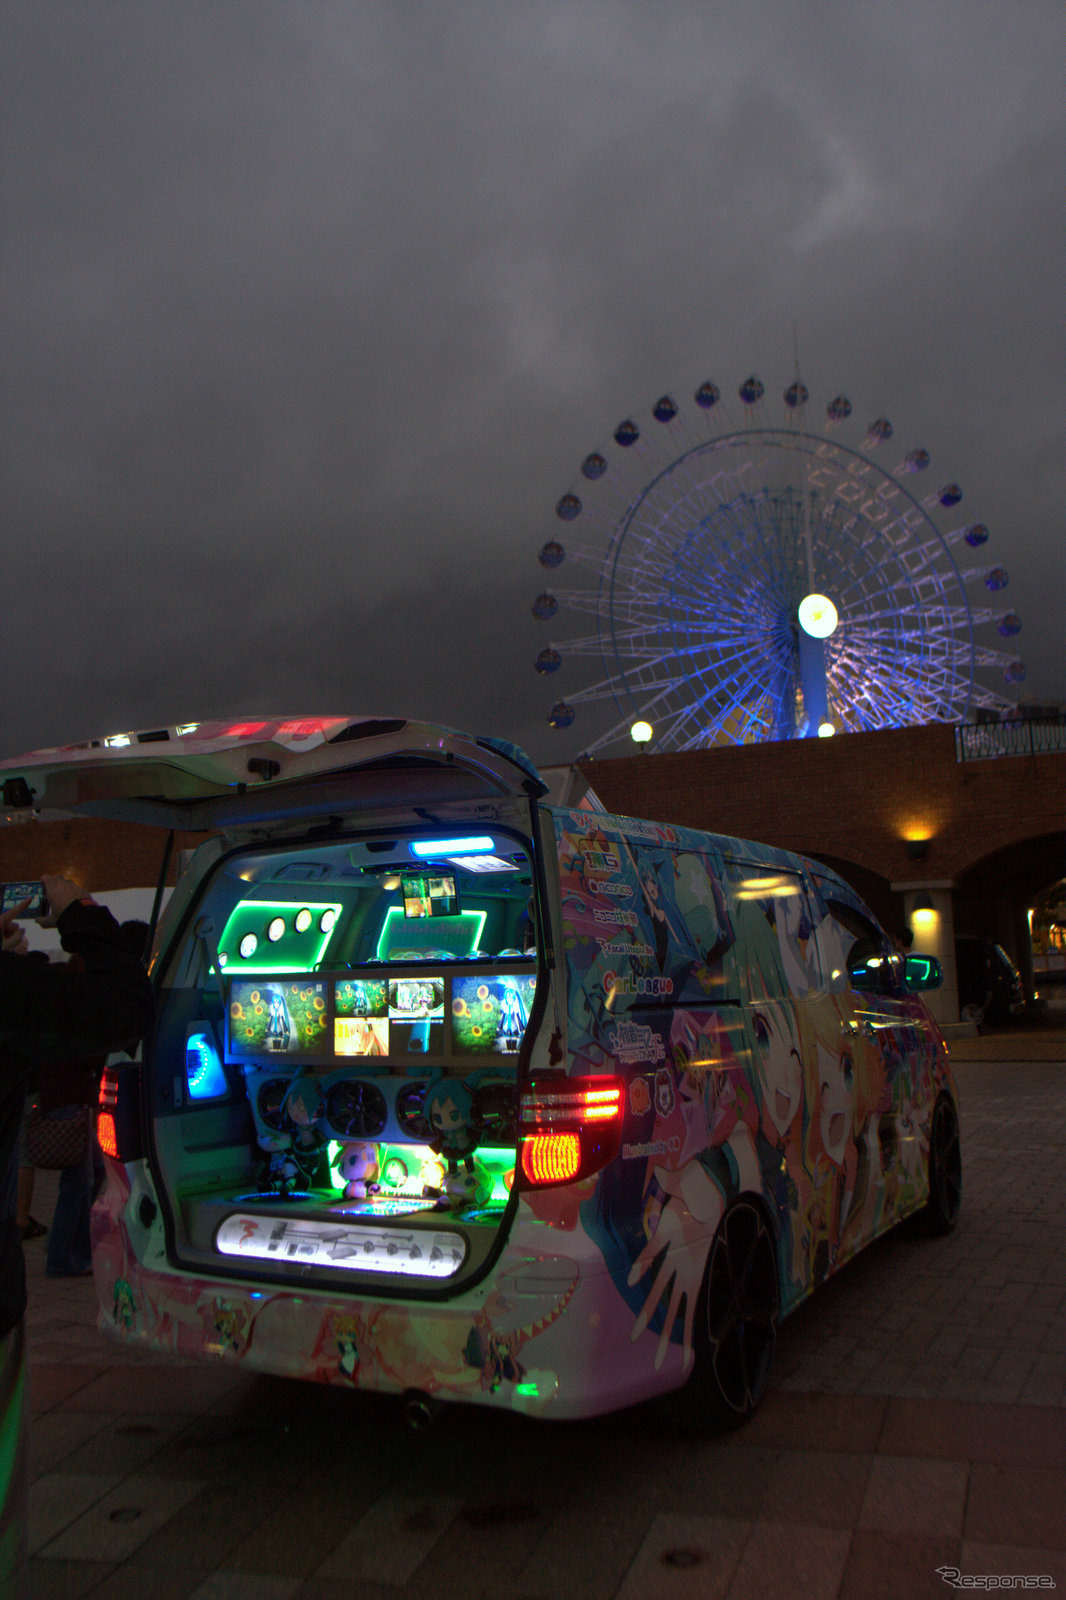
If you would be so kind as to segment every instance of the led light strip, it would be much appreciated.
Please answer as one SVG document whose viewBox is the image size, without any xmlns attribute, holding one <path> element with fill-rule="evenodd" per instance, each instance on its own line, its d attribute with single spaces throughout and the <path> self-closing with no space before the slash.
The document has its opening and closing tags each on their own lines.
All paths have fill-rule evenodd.
<svg viewBox="0 0 1066 1600">
<path fill-rule="evenodd" d="M 215 1245 L 220 1254 L 241 1258 L 295 1263 L 363 1273 L 381 1273 L 437 1279 L 452 1277 L 462 1266 L 466 1251 L 463 1236 L 449 1231 L 423 1231 L 367 1227 L 313 1220 L 237 1213 L 226 1218 L 217 1231 Z"/>
<path fill-rule="evenodd" d="M 560 1122 L 571 1123 L 575 1120 L 586 1122 L 611 1120 L 620 1113 L 622 1105 L 622 1092 L 616 1085 L 602 1089 L 576 1090 L 536 1090 L 534 1100 L 522 1104 L 521 1121 L 524 1129 L 553 1126 Z"/>
</svg>

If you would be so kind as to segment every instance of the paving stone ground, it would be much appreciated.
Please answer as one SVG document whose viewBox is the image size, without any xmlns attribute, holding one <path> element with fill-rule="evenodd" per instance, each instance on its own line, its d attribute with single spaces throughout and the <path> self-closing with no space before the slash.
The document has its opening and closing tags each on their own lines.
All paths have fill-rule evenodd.
<svg viewBox="0 0 1066 1600">
<path fill-rule="evenodd" d="M 913 1600 L 952 1593 L 951 1570 L 961 1575 L 1045 1576 L 1066 1591 L 1066 1254 L 1063 1250 L 1066 1137 L 1066 1031 L 1047 1030 L 956 1042 L 964 1159 L 964 1210 L 955 1234 L 930 1241 L 904 1227 L 878 1242 L 781 1327 L 773 1388 L 752 1423 L 728 1439 L 678 1440 L 669 1408 L 653 1405 L 589 1423 L 540 1425 L 471 1408 L 449 1410 L 428 1434 L 407 1431 L 394 1401 L 206 1366 L 178 1364 L 113 1345 L 96 1332 L 92 1280 L 45 1280 L 43 1240 L 28 1245 L 32 1406 L 31 1575 L 33 1600 L 130 1600 L 480 1600 L 765 1600 Z M 34 1209 L 46 1220 L 55 1186 L 42 1174 Z"/>
</svg>

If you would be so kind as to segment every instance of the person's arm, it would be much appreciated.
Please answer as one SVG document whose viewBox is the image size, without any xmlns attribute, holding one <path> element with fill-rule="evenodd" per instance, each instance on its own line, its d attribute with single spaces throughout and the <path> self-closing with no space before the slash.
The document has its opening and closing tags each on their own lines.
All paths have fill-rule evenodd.
<svg viewBox="0 0 1066 1600">
<path fill-rule="evenodd" d="M 123 936 L 114 917 L 66 879 L 43 878 L 63 948 L 80 956 L 85 970 L 33 963 L 7 949 L 0 953 L 0 1031 L 61 1040 L 65 1053 L 82 1046 L 93 1051 L 119 1050 L 144 1035 L 151 1023 L 153 1012 L 152 990 L 142 963 Z M 2 917 L 5 947 L 10 938 L 10 919 Z"/>
</svg>

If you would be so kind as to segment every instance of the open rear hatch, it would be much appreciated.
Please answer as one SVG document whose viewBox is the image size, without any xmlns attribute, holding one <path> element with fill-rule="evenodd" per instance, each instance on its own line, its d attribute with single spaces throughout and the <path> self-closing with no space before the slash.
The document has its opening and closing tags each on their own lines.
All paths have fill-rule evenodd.
<svg viewBox="0 0 1066 1600">
<path fill-rule="evenodd" d="M 548 973 L 543 960 L 534 803 L 545 787 L 520 750 L 425 725 L 371 720 L 307 719 L 259 724 L 213 724 L 34 754 L 0 768 L 6 794 L 24 784 L 36 806 L 209 832 L 169 906 L 156 943 L 157 1023 L 138 1073 L 143 1144 L 165 1220 L 168 1256 L 184 1270 L 414 1296 L 449 1295 L 482 1275 L 498 1251 L 514 1208 L 519 1086 L 547 1055 Z"/>
</svg>

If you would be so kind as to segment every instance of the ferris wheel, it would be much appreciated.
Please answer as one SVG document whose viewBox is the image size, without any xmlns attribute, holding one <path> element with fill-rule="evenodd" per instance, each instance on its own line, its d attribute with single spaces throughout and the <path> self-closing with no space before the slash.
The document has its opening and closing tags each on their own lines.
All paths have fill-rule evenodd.
<svg viewBox="0 0 1066 1600">
<path fill-rule="evenodd" d="M 617 720 L 582 746 L 588 755 L 634 736 L 669 750 L 968 719 L 979 707 L 1002 715 L 1026 672 L 1008 644 L 1022 628 L 1016 614 L 993 601 L 1010 581 L 1003 566 L 979 564 L 990 531 L 958 514 L 962 488 L 933 474 L 925 448 L 898 449 L 887 417 L 857 428 L 845 394 L 817 407 L 798 377 L 772 408 L 759 377 L 744 380 L 731 406 L 710 380 L 684 402 L 665 394 L 643 416 L 626 417 L 605 445 L 584 457 L 576 480 L 554 507 L 561 529 L 540 548 L 539 561 L 550 575 L 531 609 L 554 633 L 533 664 L 562 691 L 547 715 L 552 727 L 569 728 L 593 702 L 613 702 Z M 585 620 L 575 637 L 560 631 L 566 612 Z"/>
</svg>

